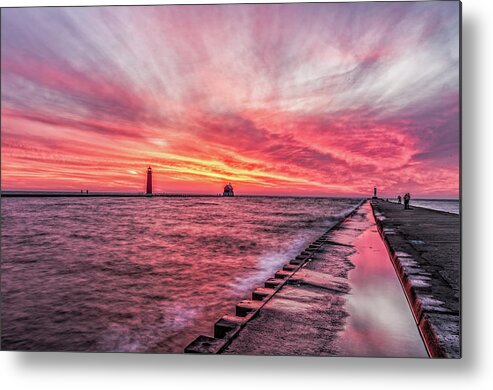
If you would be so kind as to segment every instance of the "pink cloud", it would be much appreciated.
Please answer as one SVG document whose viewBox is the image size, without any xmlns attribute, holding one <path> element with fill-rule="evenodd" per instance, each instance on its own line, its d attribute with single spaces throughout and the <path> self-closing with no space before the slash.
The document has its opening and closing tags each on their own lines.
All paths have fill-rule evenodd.
<svg viewBox="0 0 493 390">
<path fill-rule="evenodd" d="M 142 191 L 142 177 L 134 174 L 153 164 L 160 191 L 216 193 L 227 180 L 237 183 L 240 193 L 336 195 L 367 195 L 374 185 L 389 196 L 406 191 L 425 196 L 457 196 L 459 161 L 458 10 L 455 2 L 259 5 L 8 9 L 3 15 L 2 54 L 2 189 L 76 189 Z"/>
</svg>

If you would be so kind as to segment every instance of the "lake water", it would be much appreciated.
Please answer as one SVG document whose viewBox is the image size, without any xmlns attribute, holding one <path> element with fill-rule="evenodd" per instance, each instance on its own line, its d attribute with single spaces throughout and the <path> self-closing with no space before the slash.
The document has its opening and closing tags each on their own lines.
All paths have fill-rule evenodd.
<svg viewBox="0 0 493 390">
<path fill-rule="evenodd" d="M 460 214 L 460 204 L 459 200 L 423 200 L 419 199 L 415 200 L 411 199 L 410 204 L 415 206 L 432 209 L 446 212 L 456 214 Z"/>
<path fill-rule="evenodd" d="M 460 214 L 460 201 L 455 199 L 412 199 L 411 197 L 410 204 L 411 206 L 415 206 L 425 208 L 446 212 L 454 214 Z M 397 199 L 391 199 L 392 202 L 397 203 Z"/>
<path fill-rule="evenodd" d="M 184 347 L 199 334 L 211 334 L 213 324 L 221 315 L 232 314 L 238 301 L 249 296 L 251 291 L 357 205 L 357 199 L 244 197 L 230 198 L 2 198 L 1 228 L 2 248 L 2 350 L 74 351 L 182 352 Z"/>
</svg>

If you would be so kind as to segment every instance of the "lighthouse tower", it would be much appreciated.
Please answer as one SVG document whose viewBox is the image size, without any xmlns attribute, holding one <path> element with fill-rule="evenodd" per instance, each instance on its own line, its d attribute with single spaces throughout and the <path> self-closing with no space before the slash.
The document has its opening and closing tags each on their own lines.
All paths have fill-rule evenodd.
<svg viewBox="0 0 493 390">
<path fill-rule="evenodd" d="M 152 195 L 152 168 L 149 166 L 147 170 L 147 176 L 146 191 L 146 195 Z"/>
</svg>

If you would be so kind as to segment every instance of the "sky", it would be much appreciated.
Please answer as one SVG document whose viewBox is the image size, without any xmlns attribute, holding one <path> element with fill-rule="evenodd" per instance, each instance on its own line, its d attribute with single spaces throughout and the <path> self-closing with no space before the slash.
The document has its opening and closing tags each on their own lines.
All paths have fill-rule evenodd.
<svg viewBox="0 0 493 390">
<path fill-rule="evenodd" d="M 353 196 L 371 195 L 375 185 L 380 195 L 394 196 L 408 192 L 416 196 L 456 198 L 459 194 L 460 107 L 459 102 L 459 2 L 443 2 L 161 6 L 2 9 L 1 54 L 1 190 L 72 190 L 144 192 L 147 166 L 153 167 L 154 192 L 187 193 L 218 193 L 231 181 L 237 194 Z"/>
</svg>

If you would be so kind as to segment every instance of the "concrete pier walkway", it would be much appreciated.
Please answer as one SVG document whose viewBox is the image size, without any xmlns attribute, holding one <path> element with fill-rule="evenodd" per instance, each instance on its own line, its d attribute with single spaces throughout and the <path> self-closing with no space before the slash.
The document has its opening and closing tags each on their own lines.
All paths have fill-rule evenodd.
<svg viewBox="0 0 493 390">
<path fill-rule="evenodd" d="M 372 202 L 377 225 L 386 245 L 412 308 L 414 316 L 431 356 L 457 358 L 461 357 L 460 344 L 460 216 L 453 214 L 416 207 L 405 211 L 402 205 L 377 200 Z"/>
<path fill-rule="evenodd" d="M 256 289 L 252 295 L 252 300 L 241 301 L 237 306 L 236 316 L 226 316 L 217 322 L 214 329 L 214 337 L 200 336 L 186 348 L 186 352 L 264 355 L 360 356 L 387 356 L 426 357 L 427 353 L 396 273 L 377 229 L 370 204 L 366 202 L 350 217 L 309 246 L 306 250 L 265 283 L 265 287 Z"/>
<path fill-rule="evenodd" d="M 394 270 L 390 261 L 385 247 L 377 231 L 371 208 L 368 201 L 352 216 L 331 232 L 327 237 L 332 243 L 319 253 L 292 277 L 288 285 L 282 288 L 263 308 L 257 317 L 249 322 L 223 353 L 229 354 L 343 356 L 389 356 L 424 357 L 428 356 Z"/>
</svg>

